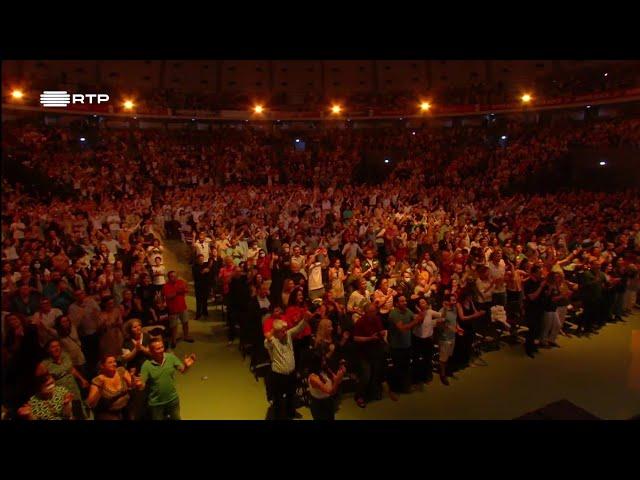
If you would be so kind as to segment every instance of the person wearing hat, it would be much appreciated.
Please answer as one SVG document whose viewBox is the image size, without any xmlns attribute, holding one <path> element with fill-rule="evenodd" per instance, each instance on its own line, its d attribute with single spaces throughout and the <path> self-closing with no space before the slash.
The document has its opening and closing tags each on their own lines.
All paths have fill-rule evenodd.
<svg viewBox="0 0 640 480">
<path fill-rule="evenodd" d="M 281 420 L 296 418 L 295 403 L 296 378 L 295 371 L 296 367 L 293 344 L 293 338 L 304 330 L 307 325 L 306 319 L 302 315 L 297 324 L 288 329 L 285 321 L 281 319 L 274 320 L 271 330 L 266 333 L 264 344 L 271 359 L 271 373 L 270 382 L 273 401 L 273 409 L 274 419 Z"/>
</svg>

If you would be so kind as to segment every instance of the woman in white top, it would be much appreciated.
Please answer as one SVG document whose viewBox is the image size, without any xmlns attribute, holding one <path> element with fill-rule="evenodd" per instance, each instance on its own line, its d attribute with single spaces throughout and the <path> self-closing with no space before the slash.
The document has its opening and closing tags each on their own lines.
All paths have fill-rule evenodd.
<svg viewBox="0 0 640 480">
<path fill-rule="evenodd" d="M 335 396 L 346 371 L 345 366 L 341 365 L 336 374 L 329 369 L 325 360 L 322 356 L 315 356 L 310 365 L 310 373 L 308 377 L 310 400 L 310 408 L 312 416 L 314 420 L 335 420 Z"/>
<path fill-rule="evenodd" d="M 347 278 L 341 265 L 341 261 L 338 257 L 334 261 L 333 266 L 329 268 L 328 275 L 329 276 L 330 288 L 336 302 L 345 305 L 345 297 L 344 282 Z"/>
<path fill-rule="evenodd" d="M 434 349 L 433 333 L 438 321 L 443 315 L 439 312 L 431 309 L 428 299 L 424 298 L 420 298 L 418 302 L 417 315 L 423 319 L 421 323 L 414 327 L 412 332 L 413 336 L 412 340 L 414 360 L 414 364 L 416 367 L 417 379 L 419 382 L 430 383 L 433 377 L 433 364 L 432 364 Z"/>
<path fill-rule="evenodd" d="M 166 272 L 164 264 L 162 262 L 162 257 L 156 255 L 155 259 L 155 263 L 152 267 L 152 274 L 153 284 L 156 288 L 156 289 L 160 291 L 166 282 Z"/>
<path fill-rule="evenodd" d="M 384 326 L 388 321 L 389 313 L 393 307 L 394 299 L 398 293 L 389 287 L 389 280 L 386 278 L 381 278 L 378 284 L 378 288 L 374 292 L 374 302 L 378 308 Z"/>
</svg>

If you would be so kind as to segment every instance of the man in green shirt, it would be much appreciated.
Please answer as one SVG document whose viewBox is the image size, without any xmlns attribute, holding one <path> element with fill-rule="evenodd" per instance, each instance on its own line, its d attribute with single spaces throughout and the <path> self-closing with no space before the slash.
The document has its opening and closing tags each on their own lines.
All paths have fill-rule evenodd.
<svg viewBox="0 0 640 480">
<path fill-rule="evenodd" d="M 155 338 L 149 345 L 151 359 L 146 360 L 141 367 L 141 389 L 148 387 L 148 403 L 152 420 L 163 420 L 168 418 L 172 420 L 180 420 L 180 409 L 178 393 L 175 387 L 175 374 L 177 370 L 184 374 L 195 361 L 195 353 L 185 357 L 183 362 L 172 353 L 165 353 L 163 341 Z"/>
</svg>

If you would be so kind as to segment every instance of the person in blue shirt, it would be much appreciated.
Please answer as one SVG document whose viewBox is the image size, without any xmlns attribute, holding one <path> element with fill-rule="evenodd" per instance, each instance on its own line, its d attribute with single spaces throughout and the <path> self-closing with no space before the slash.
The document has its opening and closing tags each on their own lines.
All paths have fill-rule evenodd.
<svg viewBox="0 0 640 480">
<path fill-rule="evenodd" d="M 456 333 L 458 328 L 457 321 L 458 316 L 456 307 L 457 299 L 456 295 L 446 295 L 443 300 L 443 307 L 441 310 L 441 318 L 437 323 L 441 323 L 441 327 L 438 340 L 439 342 L 439 352 L 440 362 L 439 366 L 441 382 L 445 385 L 449 385 L 447 374 L 447 363 L 452 354 L 454 349 Z"/>
<path fill-rule="evenodd" d="M 411 379 L 410 370 L 411 348 L 411 332 L 413 328 L 422 322 L 422 317 L 415 314 L 407 308 L 407 298 L 403 295 L 396 296 L 396 306 L 391 311 L 389 315 L 389 322 L 390 326 L 389 335 L 389 342 L 391 349 L 391 355 L 393 363 L 393 370 L 391 373 L 390 386 L 392 391 L 408 393 L 410 391 Z"/>
</svg>

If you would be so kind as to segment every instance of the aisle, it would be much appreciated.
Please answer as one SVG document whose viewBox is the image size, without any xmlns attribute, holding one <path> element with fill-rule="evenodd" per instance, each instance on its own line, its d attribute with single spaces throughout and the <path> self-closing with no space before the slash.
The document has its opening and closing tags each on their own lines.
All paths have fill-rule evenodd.
<svg viewBox="0 0 640 480">
<path fill-rule="evenodd" d="M 560 349 L 545 350 L 533 360 L 524 355 L 522 347 L 505 346 L 501 350 L 483 355 L 488 366 L 469 368 L 457 374 L 449 387 L 442 386 L 437 379 L 423 391 L 401 396 L 397 403 L 386 398 L 360 410 L 349 396 L 344 401 L 337 415 L 337 419 L 511 419 L 555 401 L 566 399 L 603 419 L 627 419 L 640 413 L 640 387 L 634 375 L 640 370 L 640 315 L 638 311 L 624 323 L 608 325 L 597 335 L 587 338 L 559 338 Z M 256 382 L 248 368 L 248 359 L 243 361 L 236 345 L 227 348 L 225 327 L 217 314 L 206 321 L 191 321 L 195 344 L 179 343 L 176 351 L 180 356 L 194 351 L 199 359 L 190 372 L 177 378 L 183 419 L 264 420 L 268 406 L 262 381 Z M 174 269 L 193 287 L 186 246 L 180 242 L 168 242 L 165 256 L 168 269 Z M 187 299 L 191 317 L 195 308 L 195 299 L 191 294 Z M 307 408 L 298 410 L 305 418 L 311 418 Z"/>
</svg>

